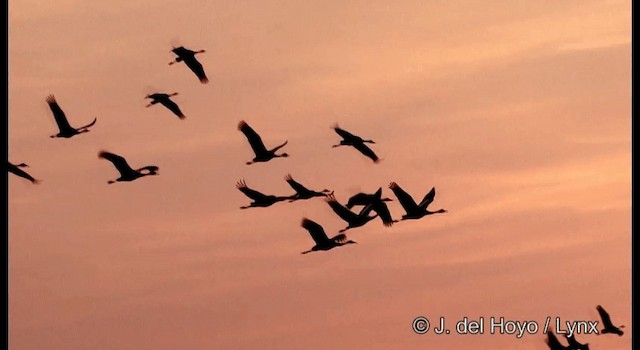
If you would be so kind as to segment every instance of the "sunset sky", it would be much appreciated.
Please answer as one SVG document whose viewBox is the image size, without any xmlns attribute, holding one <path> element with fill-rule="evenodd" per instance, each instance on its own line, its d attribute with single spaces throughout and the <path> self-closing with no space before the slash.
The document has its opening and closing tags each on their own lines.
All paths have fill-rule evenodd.
<svg viewBox="0 0 640 350">
<path fill-rule="evenodd" d="M 596 349 L 630 349 L 631 339 L 631 2 L 614 0 L 552 1 L 202 1 L 151 1 L 9 0 L 8 158 L 11 163 L 28 163 L 27 171 L 42 182 L 36 185 L 9 173 L 9 347 L 18 350 L 154 349 L 548 349 L 542 331 L 517 338 L 513 335 L 414 334 L 410 325 L 416 317 L 445 318 L 451 329 L 462 317 L 544 322 L 546 318 L 599 321 L 596 305 L 603 305 L 616 325 L 625 325 L 623 336 L 579 334 L 576 339 Z M 332 189 L 340 202 L 361 191 L 395 198 L 388 185 L 393 180 L 418 201 L 434 186 L 438 192 L 430 209 L 446 208 L 448 212 L 384 227 L 379 219 L 345 233 L 358 244 L 302 255 L 315 244 L 299 223 L 304 216 L 321 224 L 331 237 L 346 225 L 321 198 L 242 210 L 251 201 L 234 187 L 238 179 L 264 194 L 293 195 L 283 177 L 287 174 L 313 190 Z M 254 154 L 236 124 L 243 119 L 260 134 L 268 148 L 289 140 L 283 149 L 290 157 L 247 166 Z M 127 183 L 106 184 L 119 176 L 112 164 L 96 156 L 101 149 L 124 156 L 134 168 L 157 164 L 160 174 Z M 48 137 L 58 131 L 45 98 L 52 93 L 74 127 L 98 119 L 91 131 L 68 139 Z M 332 148 L 341 138 L 330 128 L 334 124 L 377 143 L 370 146 L 383 159 L 378 165 L 349 147 Z M 203 85 L 184 64 L 167 65 L 174 59 L 173 46 L 207 50 L 197 55 L 211 82 Z M 187 117 L 182 121 L 161 105 L 146 108 L 146 94 L 179 92 L 173 98 Z M 395 219 L 405 214 L 398 201 L 387 203 Z"/>
</svg>

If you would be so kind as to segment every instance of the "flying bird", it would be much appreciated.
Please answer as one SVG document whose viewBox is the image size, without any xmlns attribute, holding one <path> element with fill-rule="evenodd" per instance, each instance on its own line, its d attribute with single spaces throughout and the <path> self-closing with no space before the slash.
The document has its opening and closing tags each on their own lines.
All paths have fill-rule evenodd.
<svg viewBox="0 0 640 350">
<path fill-rule="evenodd" d="M 340 234 L 333 237 L 329 239 L 324 230 L 322 226 L 313 221 L 303 217 L 301 226 L 307 230 L 315 242 L 317 244 L 309 250 L 301 253 L 302 254 L 306 254 L 315 251 L 321 250 L 326 251 L 336 247 L 341 246 L 348 244 L 353 244 L 358 243 L 351 240 L 347 240 L 347 236 L 344 234 Z"/>
<path fill-rule="evenodd" d="M 388 227 L 394 225 L 392 224 L 399 221 L 397 220 L 393 220 L 390 212 L 385 202 L 381 197 L 382 191 L 381 186 L 372 197 L 368 205 L 372 205 L 372 210 L 376 212 L 382 221 L 384 225 Z"/>
<path fill-rule="evenodd" d="M 302 199 L 309 199 L 313 197 L 326 197 L 330 193 L 334 193 L 328 189 L 324 189 L 319 192 L 311 190 L 307 188 L 293 179 L 289 173 L 285 178 L 286 182 L 297 192 L 291 197 L 290 202 Z"/>
<path fill-rule="evenodd" d="M 291 198 L 287 196 L 282 196 L 266 195 L 250 188 L 246 184 L 244 180 L 237 181 L 236 188 L 248 197 L 254 201 L 247 206 L 240 207 L 241 209 L 245 209 L 253 207 L 267 207 L 272 205 L 276 203 Z"/>
<path fill-rule="evenodd" d="M 24 163 L 22 163 L 15 165 L 10 162 L 8 162 L 8 171 L 16 175 L 26 179 L 30 181 L 35 184 L 37 184 L 41 181 L 34 178 L 29 174 L 20 168 L 24 167 L 28 167 L 28 165 Z"/>
<path fill-rule="evenodd" d="M 198 51 L 193 51 L 180 46 L 171 50 L 178 56 L 174 61 L 169 62 L 169 65 L 183 61 L 196 75 L 199 79 L 201 83 L 208 83 L 209 81 L 204 71 L 202 64 L 196 59 L 195 54 L 207 52 L 203 49 Z"/>
<path fill-rule="evenodd" d="M 50 95 L 45 99 L 53 113 L 55 121 L 59 129 L 59 133 L 49 136 L 52 138 L 60 137 L 65 138 L 69 138 L 81 133 L 89 132 L 89 127 L 93 126 L 97 122 L 97 117 L 90 123 L 86 125 L 79 128 L 73 128 L 69 123 L 65 114 L 59 106 L 54 96 L 55 95 Z"/>
<path fill-rule="evenodd" d="M 286 153 L 278 154 L 274 153 L 286 145 L 288 141 L 286 141 L 282 144 L 270 150 L 267 150 L 260 136 L 243 120 L 238 123 L 238 130 L 242 131 L 246 137 L 252 149 L 255 154 L 255 156 L 251 162 L 246 162 L 247 166 L 256 162 L 266 162 L 274 158 L 279 157 L 286 157 L 290 156 Z"/>
<path fill-rule="evenodd" d="M 546 342 L 550 350 L 571 350 L 570 346 L 566 346 L 562 345 L 555 335 L 551 332 L 547 332 L 547 337 Z"/>
<path fill-rule="evenodd" d="M 126 160 L 122 157 L 118 155 L 106 151 L 102 151 L 98 153 L 99 158 L 105 159 L 109 161 L 113 164 L 120 174 L 120 177 L 115 180 L 108 181 L 109 185 L 116 182 L 127 182 L 132 181 L 144 176 L 153 175 L 158 175 L 159 168 L 156 166 L 146 166 L 135 170 L 130 167 Z"/>
<path fill-rule="evenodd" d="M 372 211 L 374 205 L 369 205 L 365 207 L 357 214 L 353 212 L 341 204 L 337 201 L 333 194 L 329 194 L 325 200 L 336 214 L 341 218 L 348 223 L 347 227 L 338 232 L 343 232 L 349 229 L 362 226 L 368 222 L 376 218 L 379 214 L 372 216 L 367 215 Z"/>
<path fill-rule="evenodd" d="M 427 208 L 433 201 L 435 197 L 435 188 L 432 188 L 428 194 L 423 199 L 420 204 L 416 204 L 412 197 L 407 193 L 395 182 L 391 182 L 389 187 L 393 192 L 404 209 L 407 214 L 402 216 L 402 220 L 413 219 L 418 219 L 430 214 L 441 213 L 446 213 L 446 209 L 440 209 L 436 211 L 429 211 Z"/>
<path fill-rule="evenodd" d="M 338 135 L 339 135 L 343 138 L 340 143 L 332 146 L 333 148 L 341 146 L 352 146 L 360 152 L 374 161 L 374 163 L 378 163 L 380 160 L 378 157 L 365 143 L 376 143 L 370 139 L 365 140 L 358 136 L 352 134 L 342 129 L 336 124 L 332 127 Z"/>
<path fill-rule="evenodd" d="M 147 99 L 153 99 L 150 103 L 145 106 L 148 108 L 155 104 L 160 103 L 172 112 L 181 119 L 185 119 L 186 117 L 180 109 L 178 105 L 169 98 L 179 94 L 175 92 L 171 94 L 159 93 L 150 94 L 145 97 Z"/>
<path fill-rule="evenodd" d="M 618 326 L 614 326 L 611 320 L 609 315 L 600 304 L 596 308 L 601 318 L 604 328 L 599 332 L 602 334 L 611 333 L 619 335 L 617 336 L 622 336 L 624 332 L 619 329 L 624 327 L 624 325 Z"/>
<path fill-rule="evenodd" d="M 589 347 L 588 343 L 583 344 L 578 342 L 573 334 L 570 337 L 566 332 L 564 335 L 568 342 L 570 350 L 589 350 Z"/>
</svg>

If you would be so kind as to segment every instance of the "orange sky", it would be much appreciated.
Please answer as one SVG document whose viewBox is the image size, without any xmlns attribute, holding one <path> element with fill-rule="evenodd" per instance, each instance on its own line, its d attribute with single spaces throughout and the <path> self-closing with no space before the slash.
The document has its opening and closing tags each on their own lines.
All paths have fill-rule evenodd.
<svg viewBox="0 0 640 350">
<path fill-rule="evenodd" d="M 595 306 L 602 303 L 616 324 L 626 325 L 624 336 L 578 335 L 578 340 L 600 349 L 630 349 L 631 340 L 631 111 L 631 1 L 406 1 L 393 5 L 384 1 L 168 1 L 114 1 L 108 2 L 11 0 L 9 6 L 9 161 L 29 164 L 28 172 L 44 182 L 38 185 L 9 174 L 9 347 L 21 349 L 547 349 L 542 332 L 517 339 L 512 335 L 416 335 L 411 330 L 412 319 L 421 315 L 454 323 L 463 317 L 495 316 L 543 323 L 547 316 L 571 320 L 599 320 Z M 300 256 L 314 244 L 299 222 L 305 216 L 323 225 L 330 237 L 345 225 L 320 198 L 240 211 L 250 201 L 233 186 L 241 178 L 256 190 L 279 195 L 293 194 L 283 178 L 287 173 L 312 189 L 331 188 L 342 203 L 358 191 L 373 192 L 380 186 L 388 197 L 394 197 L 386 185 L 394 180 L 418 200 L 434 185 L 438 191 L 432 209 L 445 208 L 450 212 L 384 227 L 378 220 L 346 232 L 358 244 Z M 247 166 L 252 150 L 235 125 L 244 118 L 272 147 L 288 139 L 289 158 Z M 96 156 L 102 148 L 126 157 L 133 166 L 159 165 L 160 175 L 128 183 L 106 184 L 118 175 L 110 163 Z M 57 131 L 45 98 L 53 93 L 74 127 L 99 119 L 90 132 L 68 139 L 49 139 Z M 371 146 L 383 160 L 377 165 L 351 149 L 329 147 L 341 139 L 329 127 L 334 124 L 378 143 Z M 204 85 L 182 64 L 170 66 L 172 44 L 208 51 L 198 56 L 211 82 Z M 148 92 L 173 92 L 187 119 L 179 120 L 163 107 L 144 108 Z M 404 214 L 397 202 L 388 203 L 394 218 Z"/>
</svg>

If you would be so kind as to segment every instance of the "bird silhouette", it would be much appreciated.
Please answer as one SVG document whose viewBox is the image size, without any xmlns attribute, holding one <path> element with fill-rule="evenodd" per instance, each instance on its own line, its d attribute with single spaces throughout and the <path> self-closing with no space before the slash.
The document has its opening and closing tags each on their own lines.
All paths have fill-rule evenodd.
<svg viewBox="0 0 640 350">
<path fill-rule="evenodd" d="M 624 328 L 624 325 L 618 326 L 614 326 L 612 322 L 608 313 L 604 309 L 600 304 L 596 308 L 601 318 L 604 328 L 599 332 L 602 334 L 611 333 L 619 335 L 617 336 L 622 336 L 624 332 L 619 328 Z"/>
<path fill-rule="evenodd" d="M 344 234 L 340 234 L 333 237 L 329 239 L 324 230 L 322 226 L 313 221 L 303 217 L 302 221 L 301 226 L 307 230 L 315 242 L 317 244 L 309 250 L 301 253 L 302 254 L 306 254 L 315 251 L 321 250 L 326 251 L 336 247 L 342 246 L 348 244 L 353 244 L 358 243 L 351 240 L 347 240 L 347 236 Z"/>
<path fill-rule="evenodd" d="M 100 158 L 105 159 L 109 161 L 113 164 L 120 174 L 120 177 L 115 180 L 108 181 L 109 185 L 116 182 L 129 182 L 137 179 L 144 176 L 153 175 L 158 175 L 159 168 L 156 166 L 146 166 L 135 170 L 130 167 L 126 160 L 122 157 L 118 155 L 105 151 L 100 151 L 98 155 Z"/>
<path fill-rule="evenodd" d="M 375 197 L 375 194 L 369 194 L 361 192 L 349 198 L 348 203 L 347 201 L 346 207 L 350 209 L 355 206 L 357 205 L 361 205 L 365 206 L 371 203 Z M 393 200 L 387 197 L 379 199 L 384 202 L 393 201 Z"/>
<path fill-rule="evenodd" d="M 293 179 L 289 173 L 285 178 L 287 182 L 297 193 L 290 197 L 292 198 L 288 201 L 291 202 L 302 199 L 309 199 L 315 197 L 326 197 L 330 193 L 334 193 L 328 189 L 324 189 L 319 192 L 311 190 L 307 188 Z"/>
<path fill-rule="evenodd" d="M 342 129 L 336 124 L 332 127 L 335 131 L 335 132 L 343 138 L 340 143 L 332 146 L 333 148 L 341 146 L 352 146 L 360 152 L 374 161 L 374 163 L 378 163 L 380 160 L 378 157 L 365 143 L 375 143 L 372 139 L 365 140 L 358 136 L 352 134 Z"/>
<path fill-rule="evenodd" d="M 571 350 L 571 347 L 562 345 L 555 335 L 551 332 L 547 332 L 547 339 L 545 340 L 550 350 Z"/>
<path fill-rule="evenodd" d="M 205 74 L 204 69 L 201 63 L 196 59 L 195 55 L 199 53 L 203 53 L 207 51 L 203 49 L 202 50 L 194 51 L 187 49 L 182 46 L 178 47 L 174 47 L 171 52 L 175 53 L 178 57 L 173 61 L 169 62 L 169 65 L 183 61 L 196 75 L 199 79 L 201 83 L 208 83 L 209 81 Z"/>
<path fill-rule="evenodd" d="M 277 154 L 275 152 L 286 145 L 288 141 L 286 141 L 282 144 L 270 150 L 267 150 L 260 136 L 243 120 L 238 123 L 238 128 L 246 137 L 252 149 L 255 154 L 255 156 L 251 162 L 246 162 L 247 166 L 256 162 L 266 162 L 274 158 L 279 157 L 286 157 L 290 156 L 287 153 Z"/>
<path fill-rule="evenodd" d="M 28 167 L 28 165 L 24 163 L 22 163 L 15 165 L 10 162 L 8 162 L 8 171 L 16 175 L 26 179 L 30 181 L 35 184 L 37 184 L 41 181 L 34 178 L 29 174 L 20 168 L 24 167 Z"/>
<path fill-rule="evenodd" d="M 328 194 L 325 200 L 336 214 L 341 218 L 348 223 L 347 227 L 338 232 L 343 232 L 349 229 L 362 226 L 368 222 L 376 218 L 379 214 L 372 216 L 367 215 L 373 210 L 373 205 L 366 206 L 357 214 L 353 212 L 338 202 L 333 194 Z"/>
<path fill-rule="evenodd" d="M 60 137 L 65 138 L 70 138 L 78 134 L 82 133 L 89 132 L 89 127 L 93 126 L 97 122 L 97 117 L 90 123 L 86 125 L 79 128 L 73 128 L 69 123 L 65 114 L 60 107 L 55 99 L 54 95 L 50 95 L 45 99 L 53 113 L 54 118 L 59 130 L 59 133 L 49 136 L 52 138 Z"/>
<path fill-rule="evenodd" d="M 432 188 L 430 192 L 424 197 L 420 204 L 416 204 L 412 197 L 407 193 L 395 182 L 391 182 L 389 187 L 393 192 L 404 209 L 407 214 L 402 216 L 402 220 L 413 219 L 418 219 L 430 214 L 441 213 L 446 213 L 446 209 L 440 209 L 436 211 L 430 211 L 426 208 L 433 202 L 435 195 L 435 188 Z"/>
<path fill-rule="evenodd" d="M 160 103 L 172 112 L 181 119 L 185 119 L 186 117 L 180 109 L 178 105 L 169 98 L 179 94 L 175 92 L 171 94 L 159 93 L 150 94 L 145 97 L 147 99 L 153 99 L 150 103 L 145 106 L 148 108 L 155 104 Z"/>
<path fill-rule="evenodd" d="M 582 344 L 578 342 L 575 338 L 575 335 L 572 334 L 571 336 L 565 333 L 564 335 L 567 340 L 569 345 L 569 349 L 574 350 L 589 350 L 589 347 L 588 343 Z"/>
<path fill-rule="evenodd" d="M 392 224 L 399 221 L 397 220 L 393 220 L 390 212 L 385 202 L 381 197 L 382 191 L 381 186 L 372 196 L 370 201 L 368 205 L 372 205 L 372 210 L 376 212 L 382 221 L 384 225 L 388 227 L 394 225 Z"/>
<path fill-rule="evenodd" d="M 278 202 L 291 198 L 287 196 L 282 196 L 266 195 L 250 188 L 246 184 L 244 180 L 237 181 L 236 188 L 248 197 L 254 201 L 247 206 L 243 206 L 239 208 L 244 209 L 255 207 L 267 207 L 272 205 Z"/>
</svg>

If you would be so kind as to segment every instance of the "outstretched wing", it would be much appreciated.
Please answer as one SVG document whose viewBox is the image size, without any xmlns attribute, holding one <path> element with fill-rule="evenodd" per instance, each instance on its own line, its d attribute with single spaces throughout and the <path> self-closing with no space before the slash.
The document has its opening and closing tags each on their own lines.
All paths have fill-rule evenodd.
<svg viewBox="0 0 640 350">
<path fill-rule="evenodd" d="M 606 312 L 602 306 L 598 305 L 596 308 L 602 320 L 604 327 L 607 328 L 613 327 L 609 314 Z"/>
<path fill-rule="evenodd" d="M 181 119 L 184 119 L 185 117 L 178 105 L 167 97 L 160 100 L 161 104 L 171 111 L 172 112 Z"/>
<path fill-rule="evenodd" d="M 71 127 L 67 119 L 65 114 L 57 103 L 56 99 L 55 99 L 54 95 L 50 95 L 45 99 L 53 113 L 55 121 L 61 133 L 71 131 L 75 131 L 74 127 Z"/>
<path fill-rule="evenodd" d="M 564 346 L 563 346 L 552 332 L 547 332 L 547 338 L 546 342 L 551 350 L 564 350 L 569 348 Z"/>
<path fill-rule="evenodd" d="M 268 196 L 265 195 L 255 190 L 248 188 L 246 184 L 243 180 L 240 180 L 236 185 L 237 188 L 248 197 L 252 199 L 257 202 L 266 200 Z"/>
<path fill-rule="evenodd" d="M 99 152 L 99 157 L 110 161 L 121 174 L 121 175 L 125 175 L 135 171 L 129 166 L 126 160 L 122 157 L 118 155 L 105 151 Z"/>
<path fill-rule="evenodd" d="M 315 242 L 319 245 L 325 243 L 329 240 L 322 226 L 313 221 L 303 217 L 302 221 L 301 226 L 307 230 Z"/>
<path fill-rule="evenodd" d="M 427 193 L 418 206 L 423 209 L 427 209 L 427 208 L 433 201 L 435 197 L 435 187 L 434 187 L 429 191 L 431 192 Z"/>
<path fill-rule="evenodd" d="M 380 162 L 378 157 L 368 146 L 361 142 L 357 142 L 352 146 L 355 148 L 363 154 L 371 159 L 376 163 Z"/>
<path fill-rule="evenodd" d="M 372 204 L 373 208 L 373 211 L 375 211 L 383 222 L 384 226 L 392 226 L 395 221 L 393 220 L 390 212 L 387 205 L 384 202 L 380 200 L 375 200 Z"/>
<path fill-rule="evenodd" d="M 310 192 L 310 190 L 305 187 L 304 186 L 293 179 L 289 173 L 285 178 L 285 179 L 290 186 L 291 187 L 299 194 Z"/>
<path fill-rule="evenodd" d="M 247 139 L 251 147 L 256 155 L 263 154 L 268 152 L 266 149 L 260 136 L 243 120 L 238 125 L 238 129 L 243 132 Z"/>
<path fill-rule="evenodd" d="M 347 222 L 352 222 L 357 220 L 358 215 L 352 212 L 348 209 L 339 203 L 337 201 L 333 195 L 328 195 L 325 200 L 337 215 Z"/>
<path fill-rule="evenodd" d="M 570 337 L 569 335 L 565 333 L 565 339 L 567 339 L 568 343 L 570 348 L 579 349 L 581 349 L 585 347 L 585 344 L 583 344 L 579 342 L 575 339 L 575 335 L 573 333 Z"/>
<path fill-rule="evenodd" d="M 340 128 L 338 125 L 334 125 L 333 128 L 337 134 L 341 136 L 345 141 L 360 141 L 363 140 L 359 137 L 350 133 L 345 130 Z"/>
<path fill-rule="evenodd" d="M 418 210 L 418 206 L 410 195 L 403 190 L 397 183 L 391 181 L 389 187 L 394 193 L 400 203 L 407 213 L 413 212 Z"/>
<path fill-rule="evenodd" d="M 33 183 L 38 183 L 38 181 L 29 174 L 21 169 L 17 166 L 9 162 L 8 163 L 8 171 L 16 175 L 26 179 L 32 182 Z"/>
<path fill-rule="evenodd" d="M 288 140 L 283 143 L 275 147 L 268 152 L 270 152 L 274 153 L 281 148 L 285 146 L 288 142 Z"/>
<path fill-rule="evenodd" d="M 347 238 L 346 234 L 340 234 L 331 238 L 331 242 L 332 241 L 339 243 L 344 243 L 347 239 Z"/>
<path fill-rule="evenodd" d="M 358 205 L 367 205 L 371 203 L 372 201 L 372 196 L 368 194 L 364 193 L 359 193 L 349 198 L 349 199 L 346 205 L 347 208 L 351 209 L 353 206 Z"/>
<path fill-rule="evenodd" d="M 192 56 L 187 59 L 184 60 L 185 64 L 193 71 L 202 83 L 208 83 L 208 78 L 207 78 L 202 65 L 195 57 L 196 56 Z"/>
<path fill-rule="evenodd" d="M 79 128 L 78 127 L 78 131 L 82 131 L 86 129 L 87 129 L 95 124 L 97 120 L 97 118 L 93 118 L 95 119 L 90 123 Z"/>
</svg>

